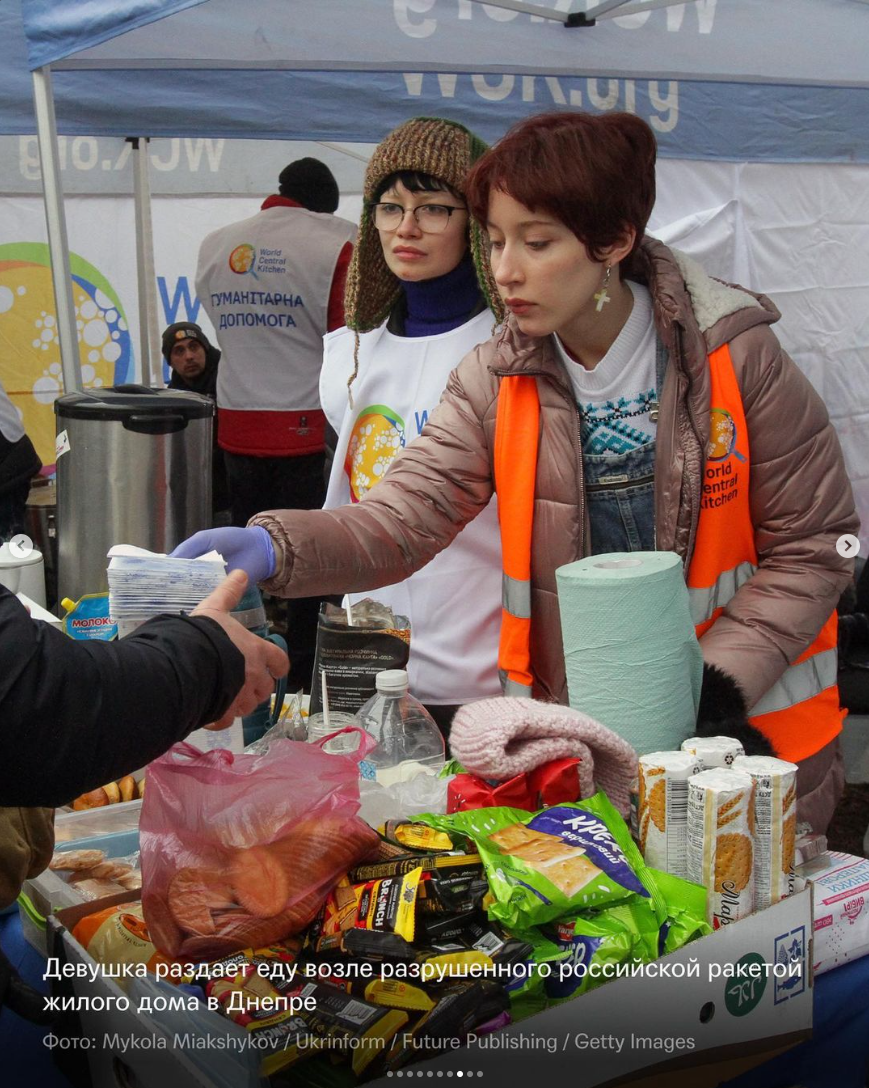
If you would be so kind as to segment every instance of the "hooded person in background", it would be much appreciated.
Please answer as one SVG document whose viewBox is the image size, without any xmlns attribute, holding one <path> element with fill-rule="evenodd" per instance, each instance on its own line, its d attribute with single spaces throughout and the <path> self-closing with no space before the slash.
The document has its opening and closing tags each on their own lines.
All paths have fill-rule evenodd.
<svg viewBox="0 0 869 1088">
<path fill-rule="evenodd" d="M 162 334 L 162 354 L 172 373 L 168 388 L 197 393 L 216 401 L 218 368 L 221 352 L 211 344 L 199 325 L 191 322 L 178 322 L 167 327 Z M 212 520 L 215 525 L 228 524 L 229 490 L 223 452 L 219 447 L 217 422 L 215 418 L 213 425 L 212 476 Z"/>
</svg>

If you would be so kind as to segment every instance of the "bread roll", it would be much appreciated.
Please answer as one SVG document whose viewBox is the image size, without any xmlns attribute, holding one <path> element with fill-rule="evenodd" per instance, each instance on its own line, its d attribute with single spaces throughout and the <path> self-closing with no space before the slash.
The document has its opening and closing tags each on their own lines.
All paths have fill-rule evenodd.
<svg viewBox="0 0 869 1088">
<path fill-rule="evenodd" d="M 135 780 L 132 775 L 128 775 L 120 779 L 118 783 L 122 802 L 126 802 L 132 800 L 136 797 L 137 785 Z"/>
<path fill-rule="evenodd" d="M 103 786 L 103 788 L 108 798 L 110 804 L 119 803 L 121 799 L 121 795 L 118 783 L 115 780 Z"/>
<path fill-rule="evenodd" d="M 82 795 L 74 800 L 72 806 L 73 810 L 78 811 L 97 807 L 101 807 L 109 804 L 109 798 L 104 788 L 100 787 L 98 789 Z"/>
</svg>

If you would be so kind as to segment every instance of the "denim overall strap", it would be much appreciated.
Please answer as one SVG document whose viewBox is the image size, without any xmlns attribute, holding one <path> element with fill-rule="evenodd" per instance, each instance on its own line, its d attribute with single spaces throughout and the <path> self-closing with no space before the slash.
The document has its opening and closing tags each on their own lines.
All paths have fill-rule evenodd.
<svg viewBox="0 0 869 1088">
<path fill-rule="evenodd" d="M 640 446 L 623 453 L 585 454 L 582 458 L 590 526 L 590 554 L 644 550 L 655 550 L 654 499 L 655 438 Z M 653 422 L 657 422 L 658 408 L 669 361 L 669 353 L 661 338 L 656 336 L 656 393 L 651 415 Z"/>
</svg>

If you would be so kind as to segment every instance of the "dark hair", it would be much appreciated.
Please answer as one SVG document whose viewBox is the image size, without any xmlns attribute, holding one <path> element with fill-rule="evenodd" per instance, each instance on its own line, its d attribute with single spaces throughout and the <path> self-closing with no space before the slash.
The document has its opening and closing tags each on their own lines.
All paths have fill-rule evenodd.
<svg viewBox="0 0 869 1088">
<path fill-rule="evenodd" d="M 656 139 L 650 127 L 635 115 L 621 112 L 596 115 L 576 112 L 558 111 L 532 117 L 512 127 L 502 140 L 479 159 L 470 172 L 466 190 L 469 211 L 485 225 L 491 190 L 501 190 L 530 209 L 545 211 L 566 225 L 584 245 L 593 259 L 603 260 L 603 251 L 618 242 L 627 226 L 637 232 L 633 248 L 622 264 L 627 264 L 640 244 L 655 200 Z"/>
<path fill-rule="evenodd" d="M 337 183 L 330 169 L 321 161 L 307 156 L 288 164 L 279 174 L 279 194 L 296 201 L 308 210 L 323 213 L 335 213 L 339 203 L 339 191 Z"/>
<path fill-rule="evenodd" d="M 424 192 L 447 192 L 464 203 L 464 197 L 444 181 L 430 174 L 418 171 L 396 171 L 382 180 L 375 191 L 373 202 L 378 202 L 383 194 L 398 183 L 402 183 L 408 191 L 413 193 Z"/>
</svg>

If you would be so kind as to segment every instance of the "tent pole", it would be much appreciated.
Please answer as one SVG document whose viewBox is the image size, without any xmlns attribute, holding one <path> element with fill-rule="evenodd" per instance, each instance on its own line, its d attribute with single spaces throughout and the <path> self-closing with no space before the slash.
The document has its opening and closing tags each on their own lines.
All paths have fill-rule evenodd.
<svg viewBox="0 0 869 1088">
<path fill-rule="evenodd" d="M 645 13 L 652 10 L 680 5 L 685 0 L 636 0 L 636 2 L 629 2 L 629 0 L 605 0 L 605 2 L 589 9 L 586 13 L 587 18 L 591 19 L 600 20 L 639 13 Z"/>
<path fill-rule="evenodd" d="M 321 140 L 316 141 L 319 145 L 339 152 L 345 155 L 367 164 L 370 160 L 370 155 L 365 154 L 354 151 L 344 145 Z"/>
<path fill-rule="evenodd" d="M 566 24 L 568 20 L 568 12 L 547 8 L 539 4 L 529 3 L 524 0 L 472 0 L 472 2 L 483 3 L 487 6 L 510 10 Z"/>
<path fill-rule="evenodd" d="M 50 258 L 64 389 L 67 393 L 82 390 L 82 383 L 75 312 L 70 271 L 70 259 L 60 172 L 55 113 L 49 65 L 32 71 L 37 129 Z"/>
<path fill-rule="evenodd" d="M 140 346 L 140 369 L 142 382 L 154 388 L 162 388 L 164 384 L 161 357 L 158 347 L 160 340 L 158 322 L 149 172 L 149 138 L 145 137 L 128 138 L 134 150 L 134 190 Z"/>
</svg>

